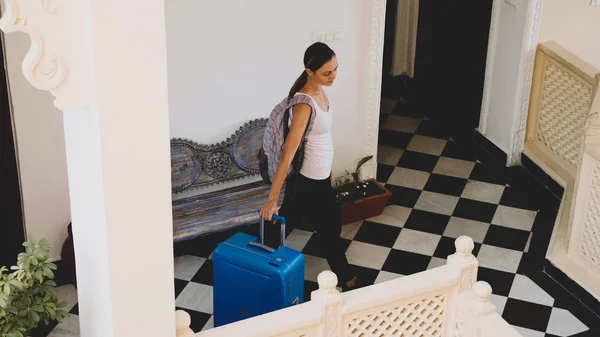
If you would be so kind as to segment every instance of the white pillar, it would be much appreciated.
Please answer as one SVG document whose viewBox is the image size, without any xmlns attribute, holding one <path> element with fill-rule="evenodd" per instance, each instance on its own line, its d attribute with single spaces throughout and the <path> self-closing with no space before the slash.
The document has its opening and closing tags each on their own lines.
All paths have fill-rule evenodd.
<svg viewBox="0 0 600 337">
<path fill-rule="evenodd" d="M 77 272 L 81 336 L 123 337 L 128 336 L 175 336 L 170 165 L 166 49 L 163 0 L 135 1 L 105 0 L 82 0 L 69 2 L 15 0 L 7 1 L 0 27 L 4 32 L 23 31 L 33 37 L 32 49 L 24 61 L 23 68 L 25 75 L 35 87 L 52 92 L 56 97 L 55 103 L 63 112 Z"/>
</svg>

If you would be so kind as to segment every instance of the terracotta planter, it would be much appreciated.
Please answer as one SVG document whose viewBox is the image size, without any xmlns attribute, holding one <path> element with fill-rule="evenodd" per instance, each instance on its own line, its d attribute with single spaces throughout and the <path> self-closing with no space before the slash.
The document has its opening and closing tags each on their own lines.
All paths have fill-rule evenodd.
<svg viewBox="0 0 600 337">
<path fill-rule="evenodd" d="M 382 213 L 388 201 L 392 194 L 382 185 L 374 179 L 369 179 L 364 181 L 375 184 L 383 193 L 357 200 L 353 202 L 344 204 L 341 205 L 342 221 L 342 225 L 353 223 L 359 221 L 379 215 Z"/>
</svg>

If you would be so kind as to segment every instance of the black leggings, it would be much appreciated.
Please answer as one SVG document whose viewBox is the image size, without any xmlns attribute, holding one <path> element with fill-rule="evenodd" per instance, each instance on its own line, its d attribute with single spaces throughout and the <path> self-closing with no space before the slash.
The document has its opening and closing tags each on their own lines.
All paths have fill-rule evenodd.
<svg viewBox="0 0 600 337">
<path fill-rule="evenodd" d="M 292 229 L 302 217 L 307 219 L 316 230 L 315 237 L 322 253 L 327 260 L 332 270 L 338 277 L 339 284 L 343 284 L 353 278 L 345 253 L 345 246 L 341 238 L 341 213 L 340 208 L 336 201 L 335 193 L 329 178 L 322 180 L 314 180 L 299 174 L 292 176 L 287 180 L 283 204 L 279 211 L 280 215 L 284 216 Z"/>
</svg>

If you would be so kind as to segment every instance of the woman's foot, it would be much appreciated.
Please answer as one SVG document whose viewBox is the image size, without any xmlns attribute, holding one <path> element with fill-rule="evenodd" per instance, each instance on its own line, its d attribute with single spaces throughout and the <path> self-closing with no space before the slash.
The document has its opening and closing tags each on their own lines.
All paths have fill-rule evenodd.
<svg viewBox="0 0 600 337">
<path fill-rule="evenodd" d="M 343 292 L 351 290 L 356 287 L 357 277 L 358 276 L 354 276 L 352 279 L 344 283 L 344 285 L 342 288 L 342 290 Z"/>
</svg>

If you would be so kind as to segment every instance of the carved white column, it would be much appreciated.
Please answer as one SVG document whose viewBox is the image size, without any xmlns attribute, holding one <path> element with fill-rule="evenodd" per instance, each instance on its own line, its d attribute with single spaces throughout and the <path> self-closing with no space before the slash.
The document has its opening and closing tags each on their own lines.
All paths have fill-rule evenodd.
<svg viewBox="0 0 600 337">
<path fill-rule="evenodd" d="M 323 271 L 318 276 L 319 289 L 311 293 L 311 301 L 320 302 L 324 307 L 324 320 L 322 336 L 331 337 L 339 337 L 343 336 L 342 329 L 342 296 L 336 288 L 338 281 L 337 277 L 332 271 Z"/>
<path fill-rule="evenodd" d="M 77 271 L 80 329 L 81 336 L 111 337 L 116 336 L 175 336 L 170 172 L 169 129 L 166 68 L 166 45 L 163 1 L 79 0 L 75 1 L 31 0 L 7 0 L 0 27 L 5 33 L 22 31 L 32 38 L 31 49 L 23 61 L 23 71 L 27 79 L 38 89 L 50 91 L 55 97 L 55 105 L 63 111 L 68 173 Z"/>
<path fill-rule="evenodd" d="M 457 320 L 455 337 L 475 337 L 480 336 L 479 327 L 479 322 L 482 317 L 488 316 L 496 313 L 495 307 L 490 301 L 490 299 L 492 292 L 491 286 L 485 282 L 481 281 L 476 283 L 471 291 L 462 294 L 457 301 Z M 505 335 L 498 334 L 498 336 L 503 336 Z"/>
<path fill-rule="evenodd" d="M 459 293 L 462 293 L 471 290 L 477 279 L 477 274 L 478 262 L 472 253 L 474 246 L 472 238 L 465 236 L 461 236 L 455 240 L 456 253 L 455 253 L 447 257 L 447 264 L 459 267 L 461 270 Z"/>
</svg>

